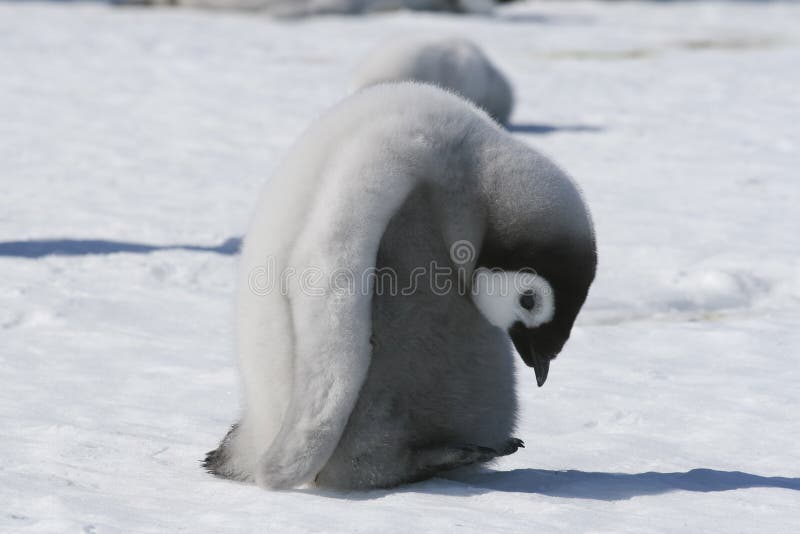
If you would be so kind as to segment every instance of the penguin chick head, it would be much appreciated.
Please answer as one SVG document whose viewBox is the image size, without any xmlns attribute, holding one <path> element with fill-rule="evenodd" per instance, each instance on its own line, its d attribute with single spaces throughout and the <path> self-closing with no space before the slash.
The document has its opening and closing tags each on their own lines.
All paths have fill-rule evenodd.
<svg viewBox="0 0 800 534">
<path fill-rule="evenodd" d="M 542 386 L 547 379 L 550 363 L 559 353 L 568 339 L 575 320 L 584 302 L 595 273 L 596 256 L 592 242 L 579 251 L 572 247 L 568 250 L 546 250 L 534 255 L 527 255 L 527 260 L 522 262 L 518 255 L 484 255 L 473 275 L 471 292 L 472 300 L 487 321 L 507 332 L 516 350 L 527 365 L 534 368 L 538 386 Z"/>
</svg>

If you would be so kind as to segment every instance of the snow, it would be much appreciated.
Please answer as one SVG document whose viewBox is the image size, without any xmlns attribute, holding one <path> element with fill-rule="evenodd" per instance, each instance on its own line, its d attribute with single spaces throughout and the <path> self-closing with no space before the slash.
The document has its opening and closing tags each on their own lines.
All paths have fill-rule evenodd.
<svg viewBox="0 0 800 534">
<path fill-rule="evenodd" d="M 793 532 L 800 521 L 800 365 L 800 289 L 799 188 L 800 44 L 796 37 L 800 5 L 788 3 L 522 3 L 501 8 L 495 18 L 409 13 L 285 22 L 247 14 L 168 9 L 115 8 L 100 4 L 0 3 L 0 274 L 0 420 L 0 530 L 11 532 L 222 532 L 259 529 L 271 532 L 541 531 L 644 532 Z M 521 423 L 517 434 L 528 446 L 482 473 L 439 479 L 387 491 L 344 494 L 311 490 L 269 493 L 252 486 L 215 479 L 200 470 L 199 459 L 218 442 L 238 412 L 239 393 L 232 340 L 235 241 L 245 230 L 255 196 L 292 142 L 317 115 L 344 95 L 355 65 L 386 39 L 414 32 L 468 34 L 510 76 L 518 98 L 511 131 L 553 157 L 579 181 L 595 216 L 600 256 L 599 276 L 571 339 L 540 390 L 531 371 L 520 366 Z"/>
</svg>

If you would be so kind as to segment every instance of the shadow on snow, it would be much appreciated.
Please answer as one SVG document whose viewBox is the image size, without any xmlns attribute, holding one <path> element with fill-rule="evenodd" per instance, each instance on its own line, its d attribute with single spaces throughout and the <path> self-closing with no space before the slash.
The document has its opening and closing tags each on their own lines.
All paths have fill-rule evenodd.
<svg viewBox="0 0 800 534">
<path fill-rule="evenodd" d="M 624 500 L 639 496 L 654 495 L 675 491 L 705 492 L 717 492 L 751 488 L 779 488 L 799 491 L 800 487 L 800 478 L 778 477 L 767 477 L 736 471 L 721 471 L 710 469 L 695 469 L 685 472 L 650 472 L 630 474 L 622 473 L 588 472 L 574 470 L 564 471 L 553 471 L 534 469 L 518 469 L 506 472 L 494 472 L 465 475 L 455 480 L 477 488 L 494 491 L 528 493 L 557 497 L 613 501 Z"/>
<path fill-rule="evenodd" d="M 513 133 L 530 134 L 537 134 L 542 135 L 560 132 L 585 133 L 592 133 L 601 132 L 604 128 L 588 125 L 557 125 L 537 123 L 516 123 L 508 125 L 507 130 Z"/>
<path fill-rule="evenodd" d="M 738 471 L 722 471 L 702 468 L 683 472 L 664 473 L 660 472 L 628 473 L 589 472 L 573 470 L 565 471 L 554 471 L 534 469 L 519 469 L 506 472 L 492 471 L 473 474 L 454 474 L 449 479 L 435 479 L 394 489 L 359 492 L 340 492 L 329 490 L 298 490 L 328 497 L 361 500 L 379 499 L 391 493 L 406 492 L 455 495 L 470 495 L 487 493 L 491 491 L 534 494 L 552 497 L 609 501 L 627 500 L 635 497 L 662 494 L 675 491 L 706 493 L 753 488 L 774 488 L 800 491 L 800 478 L 760 476 Z"/>
<path fill-rule="evenodd" d="M 158 251 L 171 250 L 179 250 L 216 253 L 226 255 L 234 255 L 238 253 L 241 245 L 241 238 L 228 238 L 227 240 L 216 246 L 188 245 L 184 244 L 168 245 L 153 245 L 131 242 L 104 240 L 49 239 L 0 242 L 0 257 L 10 257 L 37 258 L 54 255 L 63 256 L 100 255 L 118 253 L 130 253 L 147 254 Z"/>
</svg>

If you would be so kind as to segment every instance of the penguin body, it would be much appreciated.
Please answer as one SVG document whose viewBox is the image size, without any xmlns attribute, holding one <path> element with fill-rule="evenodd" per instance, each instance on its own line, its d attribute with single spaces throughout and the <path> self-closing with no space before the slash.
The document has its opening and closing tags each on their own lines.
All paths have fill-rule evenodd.
<svg viewBox="0 0 800 534">
<path fill-rule="evenodd" d="M 476 45 L 467 39 L 455 37 L 431 37 L 397 40 L 380 47 L 369 56 L 357 70 L 352 85 L 358 89 L 381 83 L 407 81 L 429 83 L 456 93 L 482 108 L 501 124 L 507 124 L 513 107 L 513 92 L 510 84 L 504 75 Z"/>
<path fill-rule="evenodd" d="M 359 92 L 329 112 L 304 134 L 264 191 L 243 246 L 237 314 L 238 346 L 245 397 L 243 417 L 206 461 L 206 468 L 219 476 L 255 482 L 265 488 L 278 489 L 313 483 L 323 487 L 358 489 L 386 487 L 427 478 L 443 470 L 486 462 L 517 450 L 522 443 L 512 436 L 517 416 L 512 343 L 543 384 L 551 359 L 561 350 L 594 276 L 596 258 L 591 220 L 577 188 L 554 164 L 505 132 L 483 112 L 454 95 L 421 83 L 386 84 Z M 492 279 L 514 280 L 506 292 L 494 292 Z"/>
</svg>

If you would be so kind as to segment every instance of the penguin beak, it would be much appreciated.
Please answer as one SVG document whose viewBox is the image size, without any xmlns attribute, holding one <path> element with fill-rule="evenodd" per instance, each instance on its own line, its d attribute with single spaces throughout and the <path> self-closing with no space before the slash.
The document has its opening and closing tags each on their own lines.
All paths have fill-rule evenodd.
<svg viewBox="0 0 800 534">
<path fill-rule="evenodd" d="M 515 348 L 522 358 L 526 365 L 533 367 L 536 377 L 538 387 L 543 386 L 548 376 L 550 361 L 555 355 L 551 357 L 541 352 L 535 350 L 533 343 L 533 334 L 532 329 L 528 329 L 521 323 L 515 323 L 509 330 L 509 336 L 510 336 Z"/>
</svg>

